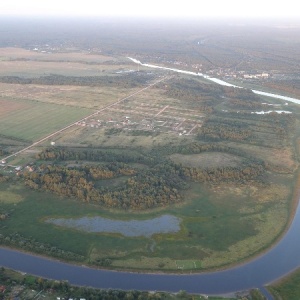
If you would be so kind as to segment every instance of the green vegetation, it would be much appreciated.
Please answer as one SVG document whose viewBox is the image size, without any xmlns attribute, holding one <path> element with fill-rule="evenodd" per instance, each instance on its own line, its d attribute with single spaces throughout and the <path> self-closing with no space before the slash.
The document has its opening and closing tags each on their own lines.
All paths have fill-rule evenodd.
<svg viewBox="0 0 300 300">
<path fill-rule="evenodd" d="M 272 294 L 276 300 L 282 300 L 299 299 L 300 297 L 299 284 L 300 286 L 300 271 L 296 269 L 296 271 L 274 283 L 272 285 L 268 286 L 268 289 Z"/>
<path fill-rule="evenodd" d="M 21 299 L 34 299 L 38 297 L 42 297 L 46 300 L 54 300 L 58 298 L 71 299 L 69 298 L 94 300 L 99 299 L 120 300 L 124 299 L 141 300 L 154 300 L 158 299 L 165 300 L 178 300 L 182 299 L 191 300 L 201 300 L 205 299 L 214 300 L 220 300 L 225 299 L 229 300 L 240 299 L 240 298 L 207 297 L 205 296 L 188 294 L 186 291 L 179 291 L 178 293 L 156 292 L 149 292 L 134 290 L 129 291 L 96 289 L 88 287 L 79 287 L 71 285 L 66 281 L 55 281 L 37 277 L 31 275 L 23 274 L 8 269 L 0 268 L 0 295 L 1 299 L 8 299 L 18 297 Z M 253 299 L 260 299 L 258 298 L 250 298 Z"/>
<path fill-rule="evenodd" d="M 66 126 L 75 121 L 89 114 L 91 111 L 87 109 L 81 109 L 73 107 L 67 107 L 63 105 L 40 103 L 33 101 L 26 101 L 13 99 L 6 99 L 2 97 L 0 99 L 1 111 L 0 128 L 0 134 L 10 137 L 21 139 L 27 142 L 32 142 Z"/>
<path fill-rule="evenodd" d="M 254 114 L 255 110 L 262 110 L 274 104 L 270 99 L 268 103 L 249 90 L 218 86 L 198 78 L 192 79 L 185 75 L 170 76 L 148 89 L 142 88 L 160 78 L 161 73 L 144 71 L 116 74 L 116 70 L 125 68 L 124 61 L 116 58 L 109 63 L 101 58 L 95 66 L 105 71 L 100 75 L 81 74 L 82 68 L 87 66 L 87 62 L 70 63 L 73 73 L 45 75 L 34 73 L 30 76 L 2 77 L 0 85 L 4 91 L 0 101 L 5 109 L 0 121 L 0 147 L 2 156 L 12 153 L 33 141 L 85 116 L 96 110 L 101 110 L 98 114 L 81 121 L 54 137 L 55 146 L 50 148 L 48 141 L 9 161 L 1 168 L 0 197 L 0 244 L 67 260 L 106 268 L 151 271 L 180 272 L 196 272 L 229 266 L 254 256 L 272 245 L 284 231 L 288 223 L 297 182 L 298 160 L 297 144 L 299 121 L 298 108 L 293 105 L 292 114 Z M 113 232 L 91 233 L 82 230 L 49 224 L 47 219 L 72 219 L 97 216 L 114 220 L 133 220 L 146 221 L 163 215 L 171 215 L 180 220 L 180 230 L 172 233 L 157 232 L 151 236 L 126 237 Z M 22 166 L 22 170 L 17 172 L 7 164 Z M 116 101 L 127 95 L 132 95 L 122 101 Z M 56 59 L 54 69 L 60 64 Z M 279 104 L 278 109 L 284 109 L 283 104 Z M 35 61 L 32 68 L 40 61 Z"/>
<path fill-rule="evenodd" d="M 112 76 L 86 76 L 82 77 L 57 75 L 46 76 L 35 78 L 27 78 L 16 76 L 4 76 L 0 77 L 0 82 L 4 83 L 15 84 L 23 84 L 46 85 L 55 85 L 78 86 L 97 86 L 112 87 L 131 88 L 139 86 L 145 84 L 149 80 L 153 79 L 155 77 L 152 75 L 147 75 L 146 72 L 135 72 L 131 73 L 125 73 L 125 76 L 118 75 Z"/>
</svg>

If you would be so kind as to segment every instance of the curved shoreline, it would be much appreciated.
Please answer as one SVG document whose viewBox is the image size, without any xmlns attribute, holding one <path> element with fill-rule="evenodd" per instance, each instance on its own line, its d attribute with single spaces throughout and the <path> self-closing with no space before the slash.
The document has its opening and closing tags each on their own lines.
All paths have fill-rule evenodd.
<svg viewBox="0 0 300 300">
<path fill-rule="evenodd" d="M 272 243 L 262 250 L 258 250 L 258 253 L 245 258 L 237 262 L 230 263 L 223 265 L 210 268 L 202 271 L 198 270 L 189 270 L 184 273 L 181 271 L 175 272 L 172 270 L 164 270 L 160 271 L 156 270 L 151 271 L 151 270 L 128 269 L 108 268 L 101 268 L 100 266 L 92 265 L 87 265 L 87 264 L 74 261 L 70 261 L 62 259 L 57 258 L 53 256 L 48 256 L 44 254 L 28 251 L 20 248 L 16 248 L 9 246 L 4 245 L 0 245 L 0 249 L 6 249 L 12 251 L 45 259 L 50 261 L 63 263 L 71 265 L 78 266 L 104 271 L 118 272 L 135 273 L 141 274 L 164 275 L 174 275 L 181 276 L 195 274 L 202 274 L 207 275 L 216 272 L 230 270 L 254 261 L 258 259 L 274 248 L 283 238 L 289 229 L 294 219 L 300 200 L 300 172 L 299 170 L 296 186 L 297 191 L 298 192 L 294 191 L 293 200 L 292 200 L 289 219 L 286 224 L 285 227 L 279 235 L 275 239 Z"/>
<path fill-rule="evenodd" d="M 263 286 L 279 280 L 297 269 L 300 265 L 300 246 L 299 249 L 299 264 L 293 262 L 292 266 L 278 274 L 270 274 L 264 279 L 250 283 L 247 282 L 247 278 L 239 282 L 245 275 L 250 274 L 255 278 L 257 274 L 261 275 L 267 268 L 263 268 L 262 271 L 256 270 L 256 266 L 260 266 L 261 262 L 265 260 L 272 251 L 276 251 L 276 248 L 281 245 L 297 220 L 297 215 L 300 223 L 300 210 L 299 206 L 300 188 L 300 171 L 299 169 L 291 197 L 292 199 L 288 209 L 289 213 L 289 219 L 281 233 L 271 245 L 265 249 L 239 262 L 234 263 L 221 267 L 212 268 L 209 270 L 185 273 L 173 272 L 165 272 L 141 270 L 119 269 L 105 269 L 95 266 L 86 265 L 79 262 L 70 262 L 57 258 L 13 248 L 0 246 L 0 253 L 7 252 L 11 254 L 15 257 L 22 257 L 21 263 L 11 265 L 7 264 L 3 255 L 0 255 L 0 265 L 23 272 L 49 279 L 67 280 L 72 284 L 82 286 L 91 286 L 97 288 L 104 288 L 154 290 L 171 291 L 185 290 L 192 293 L 221 294 L 234 292 Z M 125 283 L 128 277 L 135 277 L 129 286 L 118 285 L 114 280 L 101 284 L 90 281 L 80 280 L 90 276 L 81 276 L 85 273 L 96 273 L 96 276 L 103 276 L 121 277 Z M 57 277 L 57 274 L 61 274 L 63 269 L 75 269 L 78 277 L 75 281 L 72 277 L 72 273 L 62 277 Z M 50 267 L 43 267 L 39 270 L 22 265 L 25 260 L 30 261 L 34 261 L 34 265 L 48 266 Z M 55 274 L 48 274 L 46 269 L 51 269 L 54 265 L 59 271 Z M 235 280 L 230 282 L 229 288 L 222 283 L 227 281 L 235 277 Z M 198 281 L 204 279 L 205 286 L 199 286 Z M 220 287 L 211 286 L 215 281 L 220 282 Z M 155 281 L 155 284 L 147 285 L 149 278 Z M 137 278 L 143 278 L 143 282 L 138 283 Z M 238 276 L 231 276 L 233 275 L 238 274 Z M 177 283 L 173 283 L 174 279 Z"/>
<path fill-rule="evenodd" d="M 89 286 L 97 288 L 104 288 L 150 290 L 158 290 L 175 292 L 182 289 L 192 293 L 221 294 L 230 293 L 262 286 L 267 285 L 278 280 L 296 270 L 300 265 L 300 250 L 299 253 L 299 264 L 293 262 L 292 266 L 283 271 L 278 274 L 268 273 L 268 268 L 264 267 L 266 259 L 268 263 L 268 256 L 280 246 L 292 228 L 297 216 L 300 223 L 299 195 L 300 171 L 294 189 L 293 199 L 290 210 L 290 217 L 285 228 L 274 244 L 262 252 L 243 261 L 223 268 L 216 268 L 208 271 L 193 273 L 173 273 L 151 272 L 146 273 L 142 270 L 129 270 L 101 269 L 94 266 L 85 265 L 80 263 L 72 263 L 54 258 L 50 258 L 40 254 L 29 253 L 25 251 L 16 250 L 11 247 L 0 247 L 0 265 L 23 272 L 50 279 L 59 280 L 67 280 L 72 284 L 82 286 Z M 102 278 L 100 282 L 92 278 Z M 53 268 L 56 272 L 52 273 Z"/>
</svg>

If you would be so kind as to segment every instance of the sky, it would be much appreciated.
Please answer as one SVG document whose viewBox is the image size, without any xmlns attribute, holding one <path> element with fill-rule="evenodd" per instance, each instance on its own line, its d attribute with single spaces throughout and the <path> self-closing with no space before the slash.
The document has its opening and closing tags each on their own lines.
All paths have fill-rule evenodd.
<svg viewBox="0 0 300 300">
<path fill-rule="evenodd" d="M 255 18 L 271 18 L 275 17 L 288 18 L 300 18 L 300 10 L 296 0 L 232 0 L 134 0 L 0 0 L 0 15 L 33 15 L 44 16 L 51 15 L 60 16 L 64 15 L 77 16 L 110 16 L 169 17 L 224 17 Z"/>
</svg>

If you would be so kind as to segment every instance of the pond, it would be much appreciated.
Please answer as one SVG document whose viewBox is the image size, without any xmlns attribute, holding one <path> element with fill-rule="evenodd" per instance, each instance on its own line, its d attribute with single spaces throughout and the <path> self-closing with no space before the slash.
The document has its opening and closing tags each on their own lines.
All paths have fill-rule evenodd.
<svg viewBox="0 0 300 300">
<path fill-rule="evenodd" d="M 47 223 L 53 224 L 59 226 L 75 229 L 87 232 L 100 233 L 118 233 L 124 236 L 129 237 L 140 237 L 138 236 L 150 237 L 155 234 L 168 233 L 174 233 L 180 231 L 180 219 L 174 216 L 170 215 L 162 215 L 162 216 L 155 218 L 144 220 L 116 220 L 100 217 L 99 216 L 93 217 L 84 217 L 75 219 L 73 218 L 51 218 L 46 220 Z"/>
</svg>

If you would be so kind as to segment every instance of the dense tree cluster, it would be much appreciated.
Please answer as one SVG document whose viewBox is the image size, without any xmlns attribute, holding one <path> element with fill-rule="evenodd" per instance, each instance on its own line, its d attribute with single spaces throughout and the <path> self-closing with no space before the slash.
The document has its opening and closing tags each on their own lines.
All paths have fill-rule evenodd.
<svg viewBox="0 0 300 300">
<path fill-rule="evenodd" d="M 254 101 L 250 101 L 250 99 L 245 100 L 245 99 L 231 99 L 226 103 L 228 107 L 236 109 L 255 110 L 262 110 L 270 108 L 267 106 L 269 105 L 263 104 L 262 104 L 260 100 Z"/>
<path fill-rule="evenodd" d="M 295 123 L 295 117 L 291 114 L 279 114 L 275 112 L 272 112 L 268 114 L 260 115 L 243 111 L 238 113 L 234 112 L 229 113 L 217 112 L 207 118 L 203 123 L 201 127 L 198 131 L 198 138 L 203 141 L 215 142 L 222 141 L 235 141 L 259 144 L 264 144 L 264 140 L 260 138 L 262 133 L 268 134 L 268 138 L 272 138 L 271 135 L 275 135 L 276 139 L 273 138 L 273 145 L 281 146 L 282 142 L 287 139 L 294 127 Z"/>
<path fill-rule="evenodd" d="M 174 80 L 168 85 L 160 86 L 166 91 L 165 94 L 170 97 L 182 100 L 184 101 L 185 105 L 190 105 L 204 112 L 209 113 L 213 112 L 214 107 L 221 102 L 225 102 L 227 106 L 237 109 L 262 109 L 266 107 L 266 105 L 262 104 L 260 98 L 250 90 L 224 86 L 209 84 L 200 83 L 196 80 L 190 79 L 179 80 Z"/>
<path fill-rule="evenodd" d="M 50 160 L 65 161 L 69 160 L 82 161 L 90 161 L 113 162 L 136 163 L 140 163 L 148 165 L 154 165 L 162 161 L 162 159 L 158 157 L 158 155 L 133 151 L 121 151 L 106 149 L 108 150 L 85 150 L 81 149 L 77 151 L 64 148 L 48 148 L 37 154 L 36 158 L 42 160 Z"/>
<path fill-rule="evenodd" d="M 281 80 L 274 80 L 266 82 L 263 83 L 263 85 L 273 90 L 278 90 L 286 92 L 287 94 L 296 95 L 298 98 L 300 95 L 300 79 L 294 78 L 293 79 Z"/>
<path fill-rule="evenodd" d="M 184 168 L 184 174 L 188 177 L 196 181 L 201 182 L 217 183 L 229 181 L 233 181 L 244 182 L 248 180 L 257 179 L 257 177 L 262 175 L 265 171 L 264 164 L 255 163 L 239 167 L 234 167 L 212 168 L 204 170 L 200 168 Z"/>
<path fill-rule="evenodd" d="M 28 251 L 32 251 L 45 254 L 59 258 L 62 258 L 67 260 L 78 261 L 83 261 L 84 257 L 78 254 L 55 247 L 49 244 L 41 243 L 30 237 L 25 237 L 17 233 L 6 235 L 0 234 L 0 244 L 10 246 L 21 248 Z"/>
<path fill-rule="evenodd" d="M 199 154 L 205 152 L 218 152 L 227 153 L 239 156 L 251 162 L 261 162 L 258 158 L 254 157 L 248 153 L 238 148 L 234 148 L 224 145 L 220 143 L 200 143 L 194 142 L 196 143 L 193 143 L 182 145 L 176 148 L 175 147 L 176 153 L 187 154 Z"/>
<path fill-rule="evenodd" d="M 34 189 L 39 189 L 48 190 L 64 196 L 75 197 L 85 202 L 91 202 L 100 204 L 107 207 L 141 209 L 158 206 L 162 206 L 182 200 L 179 190 L 185 186 L 184 180 L 180 176 L 180 167 L 166 163 L 147 170 L 141 170 L 138 172 L 122 163 L 111 163 L 104 166 L 87 166 L 76 168 L 69 168 L 62 166 L 54 166 L 52 165 L 42 166 L 37 170 L 33 172 L 25 172 L 23 175 L 26 185 Z M 96 188 L 95 181 L 103 179 L 113 178 L 120 176 L 130 176 L 125 185 L 115 190 L 109 190 L 105 188 Z"/>
<path fill-rule="evenodd" d="M 0 82 L 6 83 L 17 84 L 27 84 L 50 85 L 61 85 L 84 86 L 103 86 L 129 88 L 140 86 L 147 83 L 150 80 L 154 79 L 154 76 L 145 72 L 137 72 L 133 73 L 125 73 L 121 75 L 109 76 L 83 76 L 81 77 L 71 76 L 55 75 L 43 76 L 36 78 L 29 78 L 14 76 L 0 76 Z"/>
<path fill-rule="evenodd" d="M 251 90 L 250 89 L 246 89 L 231 87 L 224 87 L 223 90 L 226 98 L 232 99 L 236 99 L 253 102 L 253 101 L 256 102 L 261 101 L 259 97 Z"/>
<path fill-rule="evenodd" d="M 161 86 L 165 91 L 166 96 L 178 99 L 184 102 L 185 106 L 189 106 L 197 109 L 204 112 L 209 113 L 213 112 L 213 106 L 219 102 L 216 100 L 220 99 L 222 91 L 222 87 L 217 85 L 206 84 L 200 83 L 196 80 L 190 79 L 191 80 L 184 79 L 186 80 L 173 80 L 169 85 Z"/>
<path fill-rule="evenodd" d="M 60 160 L 80 159 L 102 161 L 102 165 L 88 165 L 69 168 L 61 165 L 42 165 L 37 171 L 24 173 L 25 182 L 30 188 L 48 190 L 64 196 L 75 197 L 85 202 L 90 202 L 113 208 L 136 209 L 136 210 L 168 205 L 182 200 L 181 191 L 186 188 L 190 180 L 211 183 L 226 181 L 243 181 L 256 178 L 265 171 L 263 163 L 249 156 L 245 156 L 243 164 L 238 167 L 228 167 L 204 169 L 200 168 L 188 168 L 174 163 L 164 157 L 167 153 L 160 153 L 155 150 L 145 153 L 109 150 L 67 150 L 63 148 L 50 148 L 44 150 L 38 155 L 39 159 Z M 209 151 L 218 151 L 231 153 L 237 155 L 243 155 L 242 151 L 231 148 L 217 143 L 213 144 L 206 144 L 193 143 L 163 150 L 169 154 L 175 152 L 186 154 L 199 153 Z M 119 176 L 125 176 L 129 177 L 121 184 L 116 187 L 106 187 L 105 183 L 98 186 L 97 181 L 105 179 L 113 179 Z M 135 169 L 123 162 L 141 162 L 148 167 Z M 103 162 L 111 160 L 115 161 L 103 165 Z"/>
<path fill-rule="evenodd" d="M 34 291 L 39 295 L 38 291 L 43 291 L 44 295 L 47 291 L 54 298 L 53 292 L 54 293 L 65 299 L 80 299 L 97 300 L 101 299 L 110 300 L 152 300 L 183 299 L 190 300 L 194 299 L 194 296 L 188 294 L 184 291 L 180 291 L 176 296 L 173 294 L 171 295 L 165 292 L 152 292 L 132 290 L 127 291 L 108 289 L 98 289 L 82 286 L 72 286 L 66 281 L 50 280 L 26 274 L 15 273 L 0 267 L 0 285 L 4 285 L 6 287 L 5 292 L 1 295 L 6 299 L 15 298 L 15 297 L 10 296 L 14 286 L 21 286 Z M 23 294 L 16 297 L 23 299 Z"/>
<path fill-rule="evenodd" d="M 203 126 L 199 129 L 198 133 L 198 137 L 205 140 L 212 141 L 226 140 L 243 141 L 248 140 L 253 136 L 253 132 L 249 129 L 248 128 L 244 128 L 241 126 L 235 126 L 223 123 L 219 123 L 211 122 L 207 121 L 209 122 L 204 122 Z"/>
</svg>

